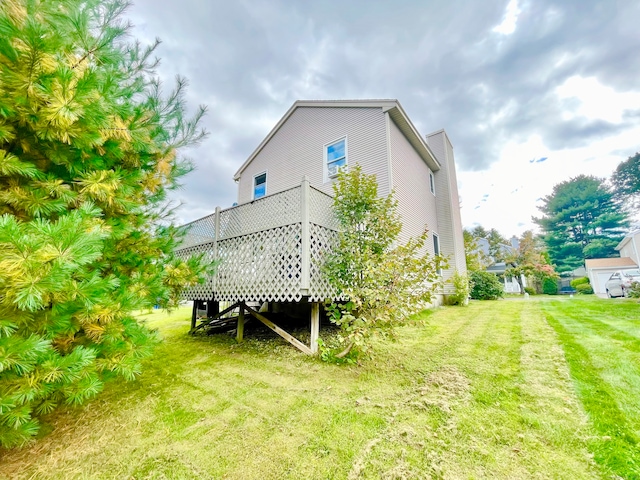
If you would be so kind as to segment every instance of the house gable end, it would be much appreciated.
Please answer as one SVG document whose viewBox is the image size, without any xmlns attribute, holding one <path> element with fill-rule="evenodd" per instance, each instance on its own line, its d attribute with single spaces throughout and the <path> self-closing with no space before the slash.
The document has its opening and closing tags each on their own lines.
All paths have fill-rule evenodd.
<svg viewBox="0 0 640 480">
<path fill-rule="evenodd" d="M 237 171 L 234 175 L 234 180 L 237 181 L 248 166 L 260 153 L 298 108 L 304 107 L 321 108 L 379 108 L 388 113 L 405 136 L 432 171 L 440 170 L 440 164 L 426 143 L 411 122 L 397 100 L 350 100 L 312 101 L 296 101 Z"/>
</svg>

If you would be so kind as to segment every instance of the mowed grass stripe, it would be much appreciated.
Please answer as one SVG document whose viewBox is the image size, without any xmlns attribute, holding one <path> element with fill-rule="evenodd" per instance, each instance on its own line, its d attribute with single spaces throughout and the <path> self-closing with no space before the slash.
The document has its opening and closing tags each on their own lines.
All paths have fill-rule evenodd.
<svg viewBox="0 0 640 480">
<path fill-rule="evenodd" d="M 554 478 L 599 478 L 598 471 L 585 444 L 586 420 L 572 391 L 567 368 L 553 330 L 547 325 L 538 307 L 518 300 L 474 303 L 467 309 L 441 309 L 429 317 L 429 329 L 404 329 L 394 348 L 400 354 L 409 337 L 416 347 L 422 343 L 426 347 L 415 349 L 411 359 L 415 386 L 404 393 L 404 401 L 389 426 L 361 460 L 358 471 L 362 478 Z M 524 354 L 523 349 L 529 341 L 533 354 Z M 545 391 L 538 389 L 540 383 L 550 384 Z"/>
<path fill-rule="evenodd" d="M 573 325 L 582 330 L 588 327 L 596 331 L 598 335 L 608 337 L 616 341 L 611 345 L 622 346 L 631 351 L 640 352 L 640 309 L 632 302 L 621 300 L 607 300 L 595 298 L 566 300 L 565 299 L 546 303 L 546 307 L 561 310 L 564 317 L 574 320 Z M 615 302 L 614 306 L 606 305 L 606 302 Z"/>
<path fill-rule="evenodd" d="M 560 312 L 552 314 L 547 310 L 546 317 L 547 321 L 555 330 L 562 343 L 571 374 L 576 386 L 576 390 L 583 407 L 588 414 L 596 434 L 588 443 L 597 463 L 606 470 L 623 478 L 640 478 L 640 438 L 630 425 L 626 414 L 618 406 L 615 392 L 611 390 L 609 383 L 603 380 L 592 356 L 598 354 L 593 348 L 589 349 L 582 345 L 583 338 L 570 330 L 576 325 L 565 326 L 571 320 Z"/>
<path fill-rule="evenodd" d="M 544 309 L 554 316 L 581 347 L 589 354 L 594 376 L 606 385 L 619 410 L 625 414 L 629 428 L 633 431 L 636 437 L 640 437 L 640 356 L 640 343 L 614 327 L 608 328 L 609 324 L 619 320 L 622 316 L 615 311 L 610 316 L 606 313 L 608 305 L 612 300 L 593 298 L 576 305 L 565 301 L 546 303 Z M 625 308 L 640 315 L 640 307 L 636 304 L 627 303 Z M 638 318 L 626 321 L 629 325 L 637 324 Z M 618 306 L 622 303 L 614 300 Z M 576 313 L 577 306 L 581 314 Z"/>
</svg>

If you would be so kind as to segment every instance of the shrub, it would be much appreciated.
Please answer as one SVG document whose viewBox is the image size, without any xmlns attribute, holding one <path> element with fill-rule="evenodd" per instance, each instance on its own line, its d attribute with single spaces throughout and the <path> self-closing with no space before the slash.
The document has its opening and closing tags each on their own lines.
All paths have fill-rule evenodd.
<svg viewBox="0 0 640 480">
<path fill-rule="evenodd" d="M 469 276 L 465 274 L 460 274 L 457 270 L 452 278 L 452 282 L 456 293 L 447 296 L 446 301 L 447 305 L 456 305 L 463 306 L 467 305 L 472 286 Z"/>
<path fill-rule="evenodd" d="M 504 289 L 502 284 L 498 278 L 494 274 L 484 271 L 471 272 L 471 281 L 472 285 L 471 292 L 471 298 L 478 300 L 494 300 L 504 296 Z"/>
<path fill-rule="evenodd" d="M 536 294 L 536 290 L 534 288 L 530 287 L 525 287 L 524 289 L 525 293 L 528 293 L 530 295 L 534 295 Z"/>
<path fill-rule="evenodd" d="M 640 282 L 633 282 L 628 292 L 630 298 L 640 298 Z"/>
<path fill-rule="evenodd" d="M 585 283 L 581 284 L 578 284 L 575 288 L 577 293 L 580 294 L 592 294 L 594 293 L 593 289 L 590 284 L 586 284 Z"/>
<path fill-rule="evenodd" d="M 543 292 L 544 294 L 555 295 L 558 293 L 558 287 L 557 280 L 552 278 L 545 278 L 543 282 Z"/>
<path fill-rule="evenodd" d="M 397 244 L 396 240 L 401 230 L 402 225 L 393 193 L 385 197 L 378 197 L 376 176 L 363 173 L 361 167 L 357 165 L 350 170 L 338 173 L 338 182 L 334 184 L 334 212 L 342 228 L 338 236 L 336 248 L 328 255 L 324 268 L 328 278 L 339 294 L 349 299 L 348 302 L 332 303 L 325 305 L 329 320 L 340 327 L 340 352 L 336 353 L 323 348 L 321 358 L 327 360 L 350 358 L 354 359 L 360 355 L 367 356 L 370 349 L 370 339 L 375 334 L 392 334 L 394 326 L 406 320 L 409 316 L 422 310 L 432 303 L 441 284 L 438 272 L 447 263 L 443 257 L 426 253 L 427 231 L 404 244 Z"/>
<path fill-rule="evenodd" d="M 577 286 L 580 285 L 586 284 L 590 284 L 590 281 L 588 277 L 581 277 L 575 279 L 570 282 L 571 287 L 572 287 L 577 290 Z"/>
</svg>

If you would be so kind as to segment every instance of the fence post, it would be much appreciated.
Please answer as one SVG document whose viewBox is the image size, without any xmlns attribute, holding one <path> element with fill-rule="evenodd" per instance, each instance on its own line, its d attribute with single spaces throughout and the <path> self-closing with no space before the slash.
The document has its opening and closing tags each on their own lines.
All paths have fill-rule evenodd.
<svg viewBox="0 0 640 480">
<path fill-rule="evenodd" d="M 220 239 L 220 215 L 221 209 L 218 205 L 215 210 L 214 221 L 214 235 L 213 256 L 213 260 L 216 261 L 218 260 L 218 243 Z M 214 297 L 214 301 L 217 291 L 217 286 L 218 268 L 216 268 L 212 281 L 213 287 Z"/>
<path fill-rule="evenodd" d="M 308 294 L 310 286 L 310 227 L 309 222 L 310 193 L 309 180 L 307 176 L 304 176 L 301 185 L 301 248 L 302 246 L 301 271 L 302 274 L 301 283 L 302 294 Z"/>
</svg>

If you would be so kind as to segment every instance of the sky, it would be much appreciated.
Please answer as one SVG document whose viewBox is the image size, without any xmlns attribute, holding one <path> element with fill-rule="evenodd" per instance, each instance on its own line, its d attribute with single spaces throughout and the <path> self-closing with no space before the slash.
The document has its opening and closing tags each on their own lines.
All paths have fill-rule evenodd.
<svg viewBox="0 0 640 480">
<path fill-rule="evenodd" d="M 531 218 L 542 215 L 537 208 L 557 184 L 584 173 L 607 179 L 619 163 L 640 150 L 640 3 L 636 0 L 521 0 L 449 1 L 300 0 L 135 0 L 126 15 L 134 25 L 131 35 L 145 44 L 159 38 L 163 41 L 156 53 L 162 62 L 157 72 L 169 93 L 178 75 L 190 81 L 185 102 L 192 113 L 202 104 L 209 108 L 203 124 L 210 134 L 201 144 L 182 153 L 194 161 L 197 170 L 186 177 L 175 198 L 184 205 L 178 212 L 179 224 L 232 205 L 238 195 L 233 175 L 296 100 L 327 99 L 397 98 L 420 133 L 425 134 L 444 128 L 453 143 L 464 227 L 495 228 L 507 237 L 538 227 Z"/>
</svg>

